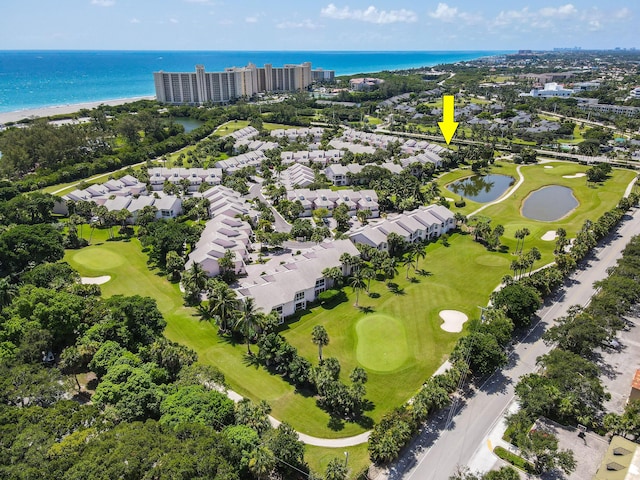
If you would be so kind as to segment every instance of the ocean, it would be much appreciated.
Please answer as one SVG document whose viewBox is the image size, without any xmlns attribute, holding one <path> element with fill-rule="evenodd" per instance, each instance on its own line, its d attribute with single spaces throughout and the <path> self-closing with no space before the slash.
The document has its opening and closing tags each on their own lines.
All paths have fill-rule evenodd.
<svg viewBox="0 0 640 480">
<path fill-rule="evenodd" d="M 0 113 L 28 109 L 151 95 L 155 93 L 152 73 L 159 70 L 178 72 L 195 71 L 195 64 L 203 64 L 208 71 L 218 71 L 230 66 L 244 66 L 250 62 L 260 66 L 267 63 L 279 66 L 289 63 L 297 64 L 307 61 L 312 62 L 312 68 L 335 70 L 337 75 L 374 72 L 428 66 L 469 60 L 506 53 L 494 51 L 313 51 L 0 51 Z"/>
</svg>

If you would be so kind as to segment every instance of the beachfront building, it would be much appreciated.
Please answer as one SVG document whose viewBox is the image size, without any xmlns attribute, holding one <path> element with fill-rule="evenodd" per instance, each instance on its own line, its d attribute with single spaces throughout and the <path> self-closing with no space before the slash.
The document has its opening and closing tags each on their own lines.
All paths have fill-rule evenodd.
<svg viewBox="0 0 640 480">
<path fill-rule="evenodd" d="M 349 84 L 351 90 L 356 91 L 362 91 L 369 90 L 385 82 L 383 79 L 367 77 L 365 78 L 360 78 L 354 78 L 350 79 Z"/>
<path fill-rule="evenodd" d="M 249 98 L 259 93 L 276 92 L 290 92 L 306 90 L 312 84 L 311 63 L 306 62 L 298 65 L 288 64 L 281 67 L 274 67 L 270 64 L 265 64 L 262 68 L 250 63 L 245 67 L 233 67 L 227 68 L 222 72 L 206 72 L 203 65 L 196 65 L 196 72 L 175 73 L 159 71 L 154 73 L 154 81 L 157 101 L 172 104 L 201 105 L 207 103 L 227 103 L 239 98 Z"/>
<path fill-rule="evenodd" d="M 390 215 L 385 219 L 352 229 L 348 234 L 352 242 L 368 245 L 382 251 L 388 251 L 388 245 L 387 238 L 390 233 L 396 233 L 408 243 L 414 243 L 434 239 L 455 228 L 456 224 L 454 214 L 444 206 L 438 205 L 431 205 L 399 214 Z"/>
<path fill-rule="evenodd" d="M 340 258 L 344 253 L 359 257 L 360 253 L 350 240 L 334 240 L 323 242 L 309 249 L 296 254 L 292 253 L 286 253 L 276 256 L 264 264 L 246 265 L 247 277 L 239 279 L 240 286 L 235 290 L 241 299 L 250 297 L 254 299 L 257 307 L 266 313 L 274 311 L 283 319 L 300 310 L 306 309 L 309 303 L 315 301 L 319 294 L 332 286 L 331 279 L 324 277 L 322 272 L 328 268 L 342 266 L 344 275 L 350 274 L 352 266 L 342 265 Z"/>
</svg>

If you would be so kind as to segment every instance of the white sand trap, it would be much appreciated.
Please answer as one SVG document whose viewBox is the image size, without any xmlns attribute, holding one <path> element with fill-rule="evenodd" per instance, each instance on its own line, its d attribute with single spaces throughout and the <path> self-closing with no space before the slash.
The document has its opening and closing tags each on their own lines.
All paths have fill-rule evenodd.
<svg viewBox="0 0 640 480">
<path fill-rule="evenodd" d="M 93 284 L 100 285 L 105 283 L 109 281 L 111 277 L 107 275 L 106 276 L 94 277 L 81 277 L 81 283 L 84 284 Z"/>
<path fill-rule="evenodd" d="M 439 312 L 440 318 L 445 322 L 440 326 L 443 330 L 448 332 L 455 333 L 461 332 L 464 324 L 468 319 L 467 315 L 459 311 L 453 310 L 443 310 Z"/>
<path fill-rule="evenodd" d="M 556 231 L 552 230 L 548 231 L 540 238 L 544 241 L 552 241 L 556 239 Z"/>
<path fill-rule="evenodd" d="M 586 175 L 586 173 L 581 172 L 573 175 L 564 175 L 563 178 L 571 179 L 576 178 L 585 177 Z"/>
<path fill-rule="evenodd" d="M 456 201 L 454 199 L 449 197 L 445 197 L 445 200 L 449 201 L 450 202 Z"/>
<path fill-rule="evenodd" d="M 555 167 L 549 165 L 545 165 L 544 168 L 547 169 L 551 169 Z"/>
</svg>

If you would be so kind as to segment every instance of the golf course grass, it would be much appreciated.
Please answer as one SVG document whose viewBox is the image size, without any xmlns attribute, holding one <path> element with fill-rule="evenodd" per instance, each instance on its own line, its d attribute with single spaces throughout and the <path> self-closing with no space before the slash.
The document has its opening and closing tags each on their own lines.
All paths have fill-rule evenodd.
<svg viewBox="0 0 640 480">
<path fill-rule="evenodd" d="M 394 371 L 401 367 L 408 359 L 408 347 L 405 329 L 403 323 L 397 319 L 387 315 L 375 314 L 361 318 L 356 324 L 357 342 L 356 354 L 358 362 L 367 370 L 379 372 L 389 372 Z M 379 338 L 385 338 L 385 342 L 381 343 Z"/>
<path fill-rule="evenodd" d="M 200 319 L 196 309 L 184 307 L 179 287 L 148 268 L 146 255 L 137 239 L 108 242 L 106 230 L 95 230 L 90 246 L 80 250 L 67 251 L 65 258 L 83 277 L 110 275 L 112 280 L 101 286 L 104 296 L 137 294 L 155 298 L 167 322 L 166 337 L 196 350 L 200 362 L 216 366 L 223 371 L 232 389 L 252 400 L 267 400 L 272 408 L 272 415 L 291 424 L 296 430 L 316 437 L 339 438 L 362 433 L 385 414 L 411 397 L 448 356 L 460 334 L 442 331 L 439 312 L 446 309 L 460 311 L 472 319 L 478 316 L 478 305 L 486 305 L 490 293 L 508 272 L 516 243 L 514 232 L 526 226 L 532 232 L 525 240 L 525 251 L 536 245 L 543 256 L 534 269 L 553 260 L 554 242 L 543 241 L 542 236 L 551 229 L 565 228 L 571 239 L 587 218 L 594 220 L 617 203 L 635 172 L 615 169 L 604 184 L 596 187 L 588 186 L 584 178 L 562 178 L 587 170 L 582 165 L 554 161 L 552 169 L 544 169 L 542 165 L 523 166 L 520 170 L 526 181 L 517 191 L 503 202 L 487 208 L 480 213 L 493 219 L 491 223 L 505 225 L 504 250 L 490 252 L 468 234 L 453 232 L 446 247 L 440 242 L 428 244 L 426 257 L 415 270 L 401 269 L 392 281 L 397 285 L 391 290 L 382 278 L 372 281 L 369 292 L 359 292 L 359 307 L 355 307 L 355 294 L 349 286 L 344 288 L 347 300 L 337 305 L 319 306 L 283 326 L 282 333 L 301 355 L 317 365 L 318 350 L 311 340 L 312 327 L 323 324 L 331 340 L 323 350 L 324 357 L 336 357 L 341 363 L 341 378 L 348 383 L 349 373 L 357 366 L 363 366 L 368 372 L 367 395 L 370 405 L 361 424 L 334 422 L 327 413 L 317 407 L 314 398 L 245 359 L 246 347 L 218 335 L 214 326 Z M 580 203 L 576 210 L 557 222 L 540 222 L 523 218 L 520 214 L 521 202 L 532 191 L 551 184 L 569 186 Z M 310 465 L 318 471 L 329 458 L 342 456 L 342 450 L 308 447 Z M 456 197 L 446 191 L 445 185 L 472 172 L 468 169 L 443 174 L 438 181 L 444 196 Z M 519 178 L 514 164 L 498 163 L 490 171 Z M 468 200 L 467 205 L 459 210 L 451 204 L 451 209 L 467 215 L 482 205 Z M 366 462 L 366 448 L 354 447 L 354 456 L 364 456 L 355 462 Z"/>
</svg>

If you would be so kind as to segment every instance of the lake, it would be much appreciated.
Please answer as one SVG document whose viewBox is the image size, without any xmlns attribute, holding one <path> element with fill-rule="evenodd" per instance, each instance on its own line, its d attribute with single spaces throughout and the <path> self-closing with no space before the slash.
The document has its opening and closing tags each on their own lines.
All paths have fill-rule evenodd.
<svg viewBox="0 0 640 480">
<path fill-rule="evenodd" d="M 573 194 L 572 188 L 554 185 L 545 187 L 533 192 L 526 198 L 522 207 L 522 215 L 527 218 L 542 221 L 555 221 L 565 216 L 580 204 Z"/>
<path fill-rule="evenodd" d="M 185 130 L 185 133 L 189 133 L 205 123 L 199 120 L 186 117 L 179 117 L 177 118 L 173 118 L 174 122 L 183 126 Z"/>
<path fill-rule="evenodd" d="M 503 195 L 514 182 L 514 178 L 510 176 L 497 174 L 490 174 L 488 175 L 476 175 L 459 180 L 448 185 L 447 188 L 453 192 L 473 201 L 481 203 L 485 203 L 493 201 Z"/>
</svg>

